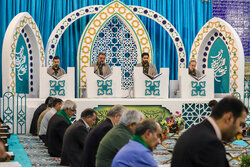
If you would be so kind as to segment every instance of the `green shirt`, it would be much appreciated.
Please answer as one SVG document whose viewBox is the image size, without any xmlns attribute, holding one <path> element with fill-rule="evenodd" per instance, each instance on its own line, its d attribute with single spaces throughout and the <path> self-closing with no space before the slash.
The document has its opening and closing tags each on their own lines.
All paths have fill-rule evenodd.
<svg viewBox="0 0 250 167">
<path fill-rule="evenodd" d="M 116 154 L 123 146 L 129 142 L 129 140 L 133 135 L 132 131 L 126 126 L 122 124 L 120 124 L 110 130 L 104 137 L 101 141 L 97 151 L 96 160 L 96 167 L 110 167 L 112 163 L 112 161 Z"/>
<path fill-rule="evenodd" d="M 65 118 L 69 124 L 70 126 L 72 123 L 70 120 L 70 119 L 66 113 L 62 110 L 61 110 L 57 112 L 57 114 Z"/>
</svg>

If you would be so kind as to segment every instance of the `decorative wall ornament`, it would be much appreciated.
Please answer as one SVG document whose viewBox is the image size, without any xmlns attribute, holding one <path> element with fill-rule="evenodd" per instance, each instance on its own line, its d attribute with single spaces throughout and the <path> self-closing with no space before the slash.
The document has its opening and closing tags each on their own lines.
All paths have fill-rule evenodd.
<svg viewBox="0 0 250 167">
<path fill-rule="evenodd" d="M 24 47 L 22 46 L 20 50 L 20 52 L 16 53 L 16 58 L 15 62 L 16 64 L 17 76 L 20 81 L 24 81 L 23 80 L 22 76 L 26 74 L 28 70 L 27 67 L 28 66 L 24 63 L 26 63 L 26 59 L 27 55 L 24 55 Z"/>
<path fill-rule="evenodd" d="M 169 34 L 173 40 L 174 43 L 177 50 L 178 58 L 178 69 L 182 68 L 186 68 L 186 55 L 184 46 L 182 40 L 180 36 L 172 24 L 164 17 L 158 13 L 151 10 L 147 8 L 135 6 L 127 6 L 119 1 L 116 0 L 105 6 L 101 5 L 91 6 L 76 10 L 68 15 L 59 22 L 56 27 L 51 34 L 47 43 L 46 51 L 47 59 L 47 65 L 52 65 L 52 60 L 55 55 L 57 45 L 62 35 L 67 28 L 78 19 L 84 16 L 92 14 L 96 14 L 86 28 L 80 41 L 78 51 L 78 79 L 77 83 L 78 97 L 82 97 L 82 90 L 86 85 L 86 68 L 89 67 L 94 58 L 91 58 L 89 53 L 94 51 L 93 49 L 93 45 L 95 41 L 95 37 L 100 33 L 99 31 L 104 20 L 107 21 L 116 15 L 118 17 L 123 18 L 124 23 L 130 30 L 136 36 L 135 41 L 137 48 L 137 61 L 140 61 L 140 54 L 143 52 L 151 52 L 150 57 L 151 55 L 150 62 L 152 59 L 153 55 L 151 43 L 150 39 L 145 28 L 137 15 L 141 15 L 152 19 L 162 26 Z M 131 84 L 131 82 L 123 82 L 123 88 L 127 89 L 127 85 Z M 133 73 L 131 71 L 123 73 L 123 76 L 131 75 Z M 84 44 L 84 46 L 80 46 Z M 108 60 L 109 54 L 107 58 Z"/>
<path fill-rule="evenodd" d="M 191 85 L 192 89 L 191 92 L 191 96 L 206 96 L 206 92 L 205 89 L 206 85 L 206 81 L 199 81 L 201 82 L 197 81 L 191 81 Z"/>
<path fill-rule="evenodd" d="M 50 85 L 50 96 L 58 96 L 56 95 L 61 96 L 65 96 L 65 80 L 58 81 L 52 80 L 49 81 Z"/>
<path fill-rule="evenodd" d="M 88 27 L 84 31 L 80 40 L 78 50 L 78 54 L 80 58 L 78 70 L 81 83 L 81 87 L 85 87 L 84 81 L 87 79 L 84 77 L 85 66 L 90 66 L 94 60 L 96 61 L 98 53 L 102 52 L 106 53 L 107 57 L 107 63 L 112 65 L 112 60 L 116 66 L 120 66 L 119 59 L 124 61 L 121 61 L 122 71 L 122 89 L 126 90 L 133 85 L 133 78 L 132 80 L 133 72 L 133 66 L 135 66 L 137 62 L 141 61 L 141 57 L 140 55 L 144 52 L 150 53 L 150 62 L 153 55 L 153 51 L 151 41 L 145 27 L 137 15 L 124 4 L 118 0 L 114 0 L 108 4 L 94 16 L 88 24 Z M 108 31 L 107 27 L 112 28 L 110 32 L 105 37 L 104 35 L 105 40 L 101 40 L 102 45 L 93 45 L 106 33 L 102 33 Z M 112 46 L 113 40 L 110 44 L 108 41 L 109 38 L 116 39 L 118 43 Z M 89 57 L 94 56 L 94 58 L 91 58 L 89 62 L 83 61 L 85 58 L 83 57 Z M 115 20 L 123 27 L 122 29 L 116 26 L 117 24 Z M 132 40 L 132 46 L 129 40 L 133 39 Z M 111 54 L 115 52 L 118 54 Z"/>
<path fill-rule="evenodd" d="M 22 12 L 24 13 L 20 13 L 13 18 L 6 31 L 3 44 L 2 59 L 3 65 L 2 63 L 2 68 L 4 72 L 2 75 L 2 88 L 3 92 L 7 91 L 8 86 L 12 92 L 16 94 L 16 89 L 17 83 L 20 91 L 19 93 L 27 93 L 27 97 L 38 97 L 37 93 L 39 88 L 39 75 L 33 75 L 33 72 L 39 74 L 39 68 L 45 66 L 45 62 L 44 49 L 42 39 L 38 28 L 35 22 L 31 16 L 26 12 Z M 28 83 L 22 84 L 28 86 L 26 90 L 21 89 L 22 85 L 16 82 L 16 79 L 20 78 L 20 74 L 25 72 L 25 68 L 16 69 L 20 64 L 20 47 L 18 42 L 22 38 L 22 42 L 24 48 L 23 51 L 27 50 L 26 61 L 27 69 L 26 72 L 29 70 L 29 75 L 28 73 L 24 74 L 27 75 L 27 79 L 23 79 L 26 81 L 28 80 Z"/>
<path fill-rule="evenodd" d="M 208 105 L 207 103 L 184 103 L 186 104 L 182 104 L 182 116 L 185 121 L 185 129 L 199 123 L 204 120 L 205 117 L 210 115 L 211 110 Z"/>
<path fill-rule="evenodd" d="M 17 94 L 17 134 L 26 134 L 26 94 Z"/>
<path fill-rule="evenodd" d="M 160 86 L 160 81 L 157 81 L 145 80 L 145 88 L 146 86 L 145 92 L 145 96 L 149 96 L 153 95 L 156 96 L 160 96 L 160 88 L 159 90 Z"/>
<path fill-rule="evenodd" d="M 118 16 L 115 15 L 106 22 L 97 34 L 93 43 L 93 47 L 91 55 L 91 62 L 96 62 L 98 58 L 98 54 L 102 52 L 107 54 L 106 62 L 112 67 L 115 66 L 121 66 L 122 71 L 121 74 L 121 81 L 122 85 L 121 86 L 124 91 L 132 86 L 133 86 L 133 75 L 134 67 L 135 65 L 136 67 L 138 54 L 137 53 L 137 47 L 133 38 L 133 34 L 131 33 L 129 29 Z"/>
<path fill-rule="evenodd" d="M 10 133 L 14 133 L 15 128 L 14 127 L 14 122 L 15 124 L 14 117 L 14 113 L 15 107 L 14 109 L 15 104 L 15 100 L 14 95 L 12 92 L 8 91 L 3 94 L 3 110 L 2 108 L 3 114 L 3 120 L 4 124 L 9 126 L 10 128 Z"/>
<path fill-rule="evenodd" d="M 244 64 L 244 56 L 243 47 L 241 43 L 240 39 L 238 35 L 232 27 L 228 23 L 223 20 L 219 18 L 214 17 L 205 24 L 201 29 L 194 40 L 190 55 L 190 60 L 197 60 L 197 68 L 205 74 L 206 70 L 211 64 L 209 64 L 207 57 L 210 56 L 210 51 L 212 47 L 216 46 L 215 43 L 220 43 L 220 47 L 225 48 L 223 51 L 223 56 L 228 54 L 229 58 L 226 58 L 225 61 L 230 60 L 230 62 L 224 64 L 227 65 L 228 63 L 229 67 L 227 70 L 228 75 L 226 82 L 229 84 L 228 93 L 232 94 L 234 92 L 239 92 L 243 98 L 244 82 L 244 66 L 241 65 Z M 227 94 L 225 89 L 224 92 L 218 93 L 217 95 L 223 94 Z M 221 50 L 218 46 L 216 50 Z M 215 79 L 215 84 L 218 83 Z M 215 90 L 216 92 L 216 85 Z M 215 54 L 212 55 L 215 56 Z"/>
<path fill-rule="evenodd" d="M 218 54 L 219 55 L 213 56 L 211 56 L 212 60 L 211 66 L 214 70 L 214 78 L 217 82 L 221 82 L 221 79 L 220 78 L 224 75 L 225 75 L 228 69 L 227 70 L 227 66 L 225 66 L 225 63 L 226 59 L 222 57 L 223 53 L 223 50 L 221 49 Z"/>
<path fill-rule="evenodd" d="M 99 96 L 104 95 L 113 95 L 112 86 L 112 80 L 104 80 L 106 81 L 102 80 L 97 80 L 97 86 L 99 87 L 97 91 L 97 95 Z"/>
<path fill-rule="evenodd" d="M 165 119 L 168 115 L 170 118 L 171 113 L 170 113 L 169 109 L 166 108 L 160 105 L 125 105 L 123 106 L 127 109 L 135 109 L 142 112 L 145 116 L 147 118 L 154 118 L 154 119 L 159 117 L 160 116 L 164 117 Z M 114 106 L 112 105 L 98 105 L 98 106 L 93 108 L 98 114 L 97 116 L 100 122 L 106 119 L 107 112 Z"/>
</svg>

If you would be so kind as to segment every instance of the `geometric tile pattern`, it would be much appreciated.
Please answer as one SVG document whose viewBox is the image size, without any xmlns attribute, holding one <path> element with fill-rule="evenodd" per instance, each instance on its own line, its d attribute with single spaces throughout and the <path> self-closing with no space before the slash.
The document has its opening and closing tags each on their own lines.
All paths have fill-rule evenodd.
<svg viewBox="0 0 250 167">
<path fill-rule="evenodd" d="M 17 134 L 26 134 L 26 94 L 17 94 Z"/>
<path fill-rule="evenodd" d="M 105 95 L 113 95 L 112 88 L 112 80 L 105 80 L 107 81 L 101 80 L 97 80 L 97 84 L 98 88 L 97 93 L 98 96 Z"/>
<path fill-rule="evenodd" d="M 3 96 L 3 120 L 4 124 L 9 126 L 10 128 L 10 133 L 14 133 L 14 122 L 15 124 L 14 117 L 14 105 L 15 107 L 14 102 L 15 102 L 14 95 L 12 92 L 8 91 L 9 92 L 5 92 Z"/>
<path fill-rule="evenodd" d="M 146 86 L 145 92 L 145 96 L 149 96 L 153 95 L 156 96 L 160 96 L 160 88 L 159 90 L 160 85 L 160 81 L 155 81 L 145 80 L 145 88 Z"/>
<path fill-rule="evenodd" d="M 59 81 L 50 80 L 49 82 L 50 84 L 50 96 L 54 96 L 58 95 L 61 96 L 65 96 L 65 80 Z"/>
<path fill-rule="evenodd" d="M 191 87 L 193 88 L 191 92 L 191 96 L 206 96 L 206 92 L 205 89 L 206 85 L 206 81 L 199 81 L 201 82 L 195 81 L 191 81 Z"/>
<path fill-rule="evenodd" d="M 102 52 L 106 53 L 107 57 L 106 58 L 106 63 L 108 63 L 111 67 L 114 66 L 120 66 L 121 68 L 121 74 L 122 78 L 121 80 L 122 84 L 121 86 L 124 91 L 133 85 L 133 75 L 134 67 L 137 63 L 137 47 L 133 38 L 132 39 L 132 34 L 128 28 L 122 21 L 119 17 L 115 16 L 114 16 L 101 28 L 93 44 L 91 62 L 96 62 L 98 58 L 98 53 Z"/>
<path fill-rule="evenodd" d="M 205 117 L 210 115 L 211 111 L 207 103 L 184 103 L 186 104 L 182 104 L 182 116 L 185 122 L 185 129 L 186 129 L 194 125 L 195 124 L 199 123 L 204 120 Z"/>
</svg>

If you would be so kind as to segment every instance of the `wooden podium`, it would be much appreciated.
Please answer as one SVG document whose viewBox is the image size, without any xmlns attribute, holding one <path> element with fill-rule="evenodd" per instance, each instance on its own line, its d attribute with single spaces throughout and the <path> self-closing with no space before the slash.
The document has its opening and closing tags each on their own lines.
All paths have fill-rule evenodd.
<svg viewBox="0 0 250 167">
<path fill-rule="evenodd" d="M 47 67 L 41 67 L 40 70 L 40 83 L 39 88 L 40 86 L 39 92 L 40 98 L 46 98 L 49 96 L 51 96 L 60 98 L 64 98 L 70 99 L 75 98 L 75 68 L 73 67 L 68 67 L 67 70 L 67 74 L 65 74 L 58 79 L 57 79 L 53 77 L 47 73 Z"/>
<path fill-rule="evenodd" d="M 118 97 L 122 97 L 121 92 L 121 67 L 113 67 L 113 70 L 111 74 L 105 77 L 101 76 L 98 75 L 94 73 L 94 67 L 88 67 L 86 71 L 87 79 L 87 97 L 90 98 L 96 98 L 113 97 L 111 98 Z"/>
<path fill-rule="evenodd" d="M 168 98 L 169 80 L 169 69 L 167 68 L 162 68 L 160 69 L 160 73 L 153 78 L 150 77 L 144 74 L 143 71 L 142 67 L 135 67 L 134 70 L 134 97 L 137 98 Z"/>
<path fill-rule="evenodd" d="M 190 99 L 191 98 L 199 98 L 203 97 L 212 99 L 213 97 L 214 99 L 214 73 L 213 69 L 207 69 L 206 74 L 199 78 L 195 78 L 188 74 L 188 69 L 180 69 L 179 82 L 181 97 L 182 98 Z"/>
</svg>

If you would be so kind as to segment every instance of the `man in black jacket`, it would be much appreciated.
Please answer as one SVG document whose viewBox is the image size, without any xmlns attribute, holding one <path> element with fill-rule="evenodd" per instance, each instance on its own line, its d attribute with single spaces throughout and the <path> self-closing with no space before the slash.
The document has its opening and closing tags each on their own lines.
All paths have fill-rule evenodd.
<svg viewBox="0 0 250 167">
<path fill-rule="evenodd" d="M 63 137 L 66 130 L 72 123 L 71 123 L 70 119 L 76 112 L 76 105 L 73 101 L 69 100 L 66 100 L 63 105 L 62 109 L 55 114 L 49 121 L 46 136 L 46 144 L 48 147 L 48 151 L 51 157 L 60 157 L 61 155 L 62 145 L 63 141 Z"/>
<path fill-rule="evenodd" d="M 84 147 L 84 143 L 87 135 L 92 125 L 95 124 L 97 113 L 93 109 L 89 108 L 86 108 L 81 114 L 81 118 L 76 122 L 69 127 L 67 129 L 64 136 L 63 140 L 63 144 L 61 158 L 61 165 L 66 166 L 75 167 L 79 167 L 81 162 L 81 157 Z"/>
<path fill-rule="evenodd" d="M 239 100 L 234 97 L 229 96 L 222 99 L 215 107 L 211 115 L 201 123 L 194 126 L 187 130 L 178 140 L 175 146 L 172 159 L 171 166 L 172 167 L 229 167 L 229 164 L 226 158 L 226 154 L 224 146 L 222 142 L 223 140 L 224 142 L 231 141 L 235 137 L 237 133 L 241 133 L 242 127 L 245 123 L 248 112 L 248 110 L 244 104 Z"/>
<path fill-rule="evenodd" d="M 85 141 L 85 145 L 83 153 L 81 158 L 82 158 L 81 166 L 84 167 L 95 167 L 95 162 L 97 150 L 100 142 L 105 135 L 109 130 L 113 128 L 113 126 L 118 124 L 121 116 L 122 114 L 126 109 L 121 105 L 115 105 L 109 110 L 107 114 L 107 118 L 93 129 L 88 135 Z"/>
<path fill-rule="evenodd" d="M 41 113 L 46 109 L 47 109 L 47 107 L 52 105 L 54 98 L 52 97 L 48 97 L 45 102 L 46 103 L 42 103 L 35 111 L 33 115 L 33 116 L 30 128 L 30 132 L 31 134 L 36 136 L 38 135 L 37 124 L 38 119 Z"/>
</svg>

